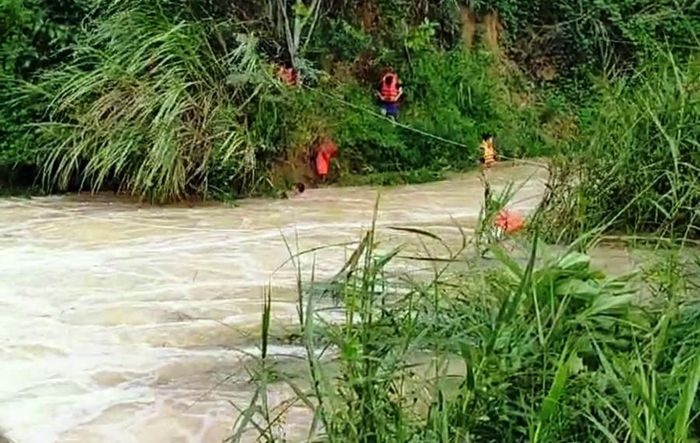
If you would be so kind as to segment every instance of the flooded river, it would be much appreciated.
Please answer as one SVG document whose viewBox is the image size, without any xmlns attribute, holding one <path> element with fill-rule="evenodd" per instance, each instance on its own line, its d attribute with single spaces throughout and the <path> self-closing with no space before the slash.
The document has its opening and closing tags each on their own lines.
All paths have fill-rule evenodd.
<svg viewBox="0 0 700 443">
<path fill-rule="evenodd" d="M 362 229 L 370 224 L 377 188 L 327 188 L 311 190 L 291 200 L 248 200 L 235 207 L 143 207 L 101 198 L 66 198 L 12 199 L 0 201 L 0 412 L 0 429 L 17 443 L 90 442 L 219 442 L 229 434 L 237 413 L 229 402 L 244 404 L 250 393 L 242 375 L 220 385 L 221 381 L 240 370 L 242 351 L 254 352 L 263 288 L 270 283 L 274 289 L 275 324 L 291 323 L 296 315 L 294 300 L 295 269 L 289 264 L 272 275 L 288 256 L 283 236 L 300 250 L 358 240 Z M 466 228 L 473 227 L 484 194 L 476 173 L 440 183 L 382 189 L 378 225 L 415 226 L 456 233 L 453 218 Z M 493 183 L 501 186 L 508 181 L 527 182 L 514 198 L 514 206 L 526 211 L 536 205 L 543 191 L 545 171 L 529 165 L 503 165 L 491 172 Z M 318 278 L 328 277 L 340 269 L 347 255 L 346 246 L 320 250 L 302 260 L 309 271 L 313 260 Z M 612 254 L 607 260 L 625 267 L 625 254 Z M 290 353 L 298 352 L 292 347 L 278 346 L 274 351 Z"/>
</svg>

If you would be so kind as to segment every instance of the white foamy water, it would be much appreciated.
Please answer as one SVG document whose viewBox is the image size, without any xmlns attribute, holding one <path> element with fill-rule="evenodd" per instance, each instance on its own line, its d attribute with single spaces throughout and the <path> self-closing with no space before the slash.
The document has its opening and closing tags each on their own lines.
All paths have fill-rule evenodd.
<svg viewBox="0 0 700 443">
<path fill-rule="evenodd" d="M 295 322 L 295 269 L 289 264 L 271 275 L 289 256 L 282 236 L 286 236 L 294 251 L 356 241 L 370 222 L 377 190 L 368 188 L 309 189 L 304 195 L 287 201 L 248 200 L 235 207 L 143 207 L 101 198 L 43 198 L 30 200 L 8 199 L 0 202 L 0 428 L 17 443 L 90 442 L 218 442 L 229 435 L 237 413 L 228 401 L 244 405 L 250 395 L 240 363 L 245 351 L 255 352 L 254 338 L 258 333 L 263 288 L 270 283 L 275 288 L 273 311 L 275 325 Z M 449 181 L 381 190 L 378 226 L 418 226 L 455 236 L 454 220 L 468 229 L 478 215 L 483 192 L 476 173 Z M 503 165 L 491 172 L 494 185 L 534 177 L 515 196 L 515 207 L 525 211 L 535 206 L 542 192 L 544 172 L 535 167 Z M 313 263 L 317 278 L 329 277 L 339 270 L 348 254 L 348 246 L 320 250 L 301 259 L 307 276 Z M 389 243 L 409 239 L 409 235 L 381 231 Z M 289 354 L 301 352 L 293 347 L 277 347 L 272 351 Z"/>
</svg>

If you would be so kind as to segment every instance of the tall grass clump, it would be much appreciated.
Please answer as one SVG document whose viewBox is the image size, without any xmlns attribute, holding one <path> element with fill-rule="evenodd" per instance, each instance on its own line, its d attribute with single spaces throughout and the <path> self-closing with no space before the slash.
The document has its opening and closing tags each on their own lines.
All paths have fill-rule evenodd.
<svg viewBox="0 0 700 443">
<path fill-rule="evenodd" d="M 307 50 L 307 58 L 323 71 L 318 80 L 305 83 L 307 87 L 282 102 L 267 104 L 258 121 L 271 142 L 286 146 L 289 162 L 301 151 L 307 152 L 320 133 L 327 133 L 339 143 L 338 174 L 331 174 L 343 182 L 358 182 L 349 178 L 370 173 L 369 182 L 418 181 L 432 177 L 441 177 L 442 171 L 471 169 L 477 164 L 479 140 L 484 132 L 495 133 L 501 153 L 510 157 L 546 155 L 553 151 L 551 139 L 540 126 L 540 122 L 549 123 L 550 116 L 556 114 L 550 104 L 534 93 L 534 87 L 519 71 L 496 54 L 482 48 L 469 48 L 461 44 L 445 45 L 440 36 L 437 22 L 427 20 L 415 25 L 407 24 L 384 30 L 370 29 L 353 19 L 330 17 L 320 20 Z M 397 72 L 404 86 L 404 99 L 401 104 L 398 125 L 380 115 L 374 90 L 384 71 L 389 66 Z M 445 3 L 445 8 L 457 5 Z"/>
<path fill-rule="evenodd" d="M 700 98 L 700 65 L 697 58 L 682 62 L 669 54 L 661 54 L 651 63 L 631 77 L 616 80 L 602 89 L 602 96 L 579 139 L 571 148 L 573 155 L 560 159 L 548 224 L 563 237 L 570 239 L 595 227 L 602 226 L 614 231 L 657 234 L 676 238 L 699 237 L 700 179 Z"/>
<path fill-rule="evenodd" d="M 194 20 L 188 11 L 165 2 L 122 2 L 110 9 L 88 29 L 78 43 L 73 57 L 59 70 L 47 72 L 37 88 L 52 98 L 48 111 L 49 122 L 42 125 L 44 140 L 42 163 L 45 178 L 49 184 L 64 189 L 72 185 L 88 186 L 95 190 L 109 184 L 129 193 L 162 201 L 206 193 L 213 164 L 224 169 L 230 180 L 244 187 L 256 169 L 256 142 L 247 131 L 249 106 L 269 90 L 271 85 L 256 51 L 256 37 L 239 33 L 230 23 L 207 19 Z"/>
<path fill-rule="evenodd" d="M 485 266 L 472 266 L 464 257 L 465 247 L 447 257 L 430 259 L 433 278 L 397 277 L 391 263 L 403 257 L 400 249 L 380 251 L 373 227 L 334 282 L 346 316 L 342 324 L 321 320 L 319 302 L 300 288 L 300 323 L 307 356 L 307 381 L 301 381 L 279 367 L 272 369 L 264 356 L 258 370 L 275 383 L 259 384 L 254 398 L 237 423 L 233 441 L 238 441 L 248 428 L 268 441 L 282 441 L 268 430 L 280 425 L 292 403 L 309 409 L 308 441 L 349 442 L 554 442 L 689 442 L 700 438 L 700 336 L 698 330 L 700 303 L 685 269 L 669 258 L 641 273 L 609 276 L 593 268 L 589 256 L 579 252 L 552 253 L 537 237 L 523 243 L 521 259 L 494 243 L 490 246 L 496 260 Z M 278 409 L 260 399 L 285 386 L 295 395 Z M 434 234 L 414 229 L 423 238 L 442 241 Z M 269 307 L 262 319 L 269 320 Z M 644 298 L 639 285 L 647 288 Z"/>
</svg>

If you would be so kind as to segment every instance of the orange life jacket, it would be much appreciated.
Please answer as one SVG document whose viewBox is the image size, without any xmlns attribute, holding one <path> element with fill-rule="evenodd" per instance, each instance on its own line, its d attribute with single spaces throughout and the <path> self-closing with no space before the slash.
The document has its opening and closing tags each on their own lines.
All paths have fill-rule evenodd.
<svg viewBox="0 0 700 443">
<path fill-rule="evenodd" d="M 338 149 L 336 144 L 330 139 L 327 138 L 322 140 L 316 154 L 316 170 L 318 175 L 322 177 L 328 174 L 331 159 L 337 155 Z"/>
<path fill-rule="evenodd" d="M 495 150 L 492 142 L 487 142 L 485 141 L 481 143 L 481 148 L 483 152 L 483 162 L 485 166 L 491 166 L 496 161 L 495 154 Z"/>
<path fill-rule="evenodd" d="M 511 234 L 520 230 L 524 228 L 524 220 L 518 213 L 503 209 L 498 215 L 494 221 L 494 225 L 505 233 L 507 234 Z"/>
<path fill-rule="evenodd" d="M 381 81 L 380 89 L 379 91 L 380 97 L 383 101 L 391 103 L 398 101 L 399 95 L 399 80 L 397 75 L 393 73 L 388 73 L 384 75 Z M 386 84 L 386 78 L 393 78 L 393 82 L 389 85 Z"/>
<path fill-rule="evenodd" d="M 278 71 L 278 75 L 282 81 L 286 84 L 290 86 L 295 86 L 298 82 L 298 78 L 297 74 L 293 68 L 285 68 L 281 66 Z"/>
</svg>

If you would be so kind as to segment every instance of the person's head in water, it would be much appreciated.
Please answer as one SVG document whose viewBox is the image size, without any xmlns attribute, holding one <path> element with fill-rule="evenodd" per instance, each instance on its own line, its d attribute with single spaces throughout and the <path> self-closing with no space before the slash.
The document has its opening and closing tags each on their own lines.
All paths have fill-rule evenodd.
<svg viewBox="0 0 700 443">
<path fill-rule="evenodd" d="M 300 194 L 304 193 L 305 189 L 305 184 L 301 182 L 297 182 L 294 187 L 294 190 L 296 194 Z"/>
</svg>

